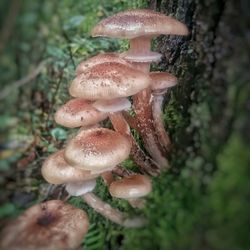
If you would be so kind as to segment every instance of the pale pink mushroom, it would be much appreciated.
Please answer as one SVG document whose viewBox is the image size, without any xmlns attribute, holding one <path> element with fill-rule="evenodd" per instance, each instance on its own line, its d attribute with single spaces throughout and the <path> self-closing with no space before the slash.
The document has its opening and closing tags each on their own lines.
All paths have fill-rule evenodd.
<svg viewBox="0 0 250 250">
<path fill-rule="evenodd" d="M 28 209 L 20 216 L 5 228 L 2 230 L 1 237 L 0 248 L 4 250 L 35 250 L 33 249 L 42 250 L 74 250 L 79 247 L 84 237 L 88 230 L 89 223 L 87 215 L 83 210 L 74 207 L 59 200 L 52 200 L 43 203 L 34 205 Z"/>
</svg>

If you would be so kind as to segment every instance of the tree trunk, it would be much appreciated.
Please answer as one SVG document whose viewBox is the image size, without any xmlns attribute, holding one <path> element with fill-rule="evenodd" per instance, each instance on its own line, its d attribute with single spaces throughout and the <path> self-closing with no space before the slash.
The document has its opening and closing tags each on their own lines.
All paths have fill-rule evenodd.
<svg viewBox="0 0 250 250">
<path fill-rule="evenodd" d="M 226 142 L 228 137 L 232 131 L 235 118 L 234 106 L 236 105 L 239 92 L 243 85 L 245 85 L 249 76 L 247 68 L 248 62 L 248 57 L 245 51 L 249 51 L 249 46 L 245 40 L 247 37 L 247 24 L 246 20 L 249 21 L 249 15 L 247 12 L 247 1 L 225 1 L 209 0 L 205 1 L 185 0 L 151 0 L 149 3 L 150 8 L 172 16 L 188 25 L 190 32 L 190 36 L 184 38 L 177 36 L 169 37 L 163 36 L 158 38 L 156 42 L 156 49 L 163 54 L 163 59 L 157 67 L 162 71 L 169 71 L 178 77 L 179 82 L 178 86 L 171 92 L 170 105 L 165 106 L 167 129 L 171 132 L 173 143 L 178 150 L 177 155 L 186 156 L 201 154 L 203 158 L 212 161 L 215 159 L 214 152 L 217 154 L 222 145 Z M 202 143 L 206 141 L 206 149 L 201 147 Z M 234 90 L 231 99 L 229 96 L 233 87 Z M 173 117 L 172 109 L 177 117 Z M 243 81 L 239 83 L 239 76 Z"/>
</svg>

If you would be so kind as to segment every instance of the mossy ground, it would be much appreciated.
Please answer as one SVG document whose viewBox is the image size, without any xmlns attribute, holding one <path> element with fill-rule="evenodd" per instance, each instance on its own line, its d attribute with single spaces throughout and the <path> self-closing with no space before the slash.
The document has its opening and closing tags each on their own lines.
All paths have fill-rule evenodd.
<svg viewBox="0 0 250 250">
<path fill-rule="evenodd" d="M 249 121 L 245 109 L 250 91 L 244 80 L 238 84 L 237 72 L 229 72 L 230 84 L 225 97 L 230 105 L 228 111 L 233 113 L 230 129 L 223 140 L 216 137 L 219 128 L 214 123 L 214 116 L 218 108 L 206 88 L 201 84 L 196 84 L 201 97 L 183 109 L 180 96 L 185 94 L 182 88 L 177 88 L 171 92 L 164 110 L 164 119 L 175 146 L 171 159 L 172 170 L 153 179 L 153 192 L 149 195 L 145 208 L 135 211 L 124 201 L 111 198 L 100 179 L 95 193 L 114 206 L 131 214 L 143 214 L 148 220 L 148 225 L 142 229 L 125 229 L 106 220 L 94 212 L 79 198 L 70 198 L 69 203 L 87 210 L 91 223 L 90 229 L 83 244 L 85 250 L 102 249 L 146 249 L 153 250 L 192 249 L 238 250 L 249 249 L 249 200 L 250 190 L 249 183 L 250 145 L 245 135 Z M 116 0 L 102 1 L 93 0 L 79 1 L 68 0 L 58 1 L 39 1 L 33 2 L 25 0 L 20 7 L 16 25 L 13 29 L 11 37 L 0 57 L 0 76 L 2 89 L 9 91 L 7 96 L 1 100 L 0 130 L 1 148 L 0 155 L 1 159 L 0 168 L 1 199 L 0 213 L 3 223 L 9 218 L 16 216 L 27 207 L 42 200 L 60 195 L 56 191 L 48 197 L 48 186 L 40 175 L 41 164 L 48 155 L 62 147 L 68 137 L 76 131 L 57 126 L 53 120 L 53 115 L 56 109 L 69 98 L 67 89 L 74 76 L 74 70 L 79 61 L 102 51 L 124 50 L 127 46 L 127 42 L 101 38 L 94 39 L 89 36 L 90 30 L 99 19 L 125 9 L 148 6 L 146 1 L 120 1 Z M 19 88 L 14 84 L 14 88 L 9 90 L 16 79 L 22 78 L 31 72 L 45 59 L 45 65 L 36 79 Z M 6 17 L 4 10 L 9 8 L 8 2 L 0 2 L 0 18 L 2 24 Z M 124 164 L 131 168 L 133 164 L 128 160 Z"/>
</svg>

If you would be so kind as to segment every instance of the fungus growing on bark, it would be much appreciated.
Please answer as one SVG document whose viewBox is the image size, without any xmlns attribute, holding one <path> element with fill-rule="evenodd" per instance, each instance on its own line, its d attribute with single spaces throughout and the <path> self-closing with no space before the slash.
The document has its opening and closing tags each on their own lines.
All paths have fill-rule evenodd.
<svg viewBox="0 0 250 250">
<path fill-rule="evenodd" d="M 92 36 L 103 36 L 128 39 L 130 40 L 130 47 L 129 51 L 124 53 L 123 57 L 128 60 L 133 62 L 134 66 L 146 73 L 149 73 L 150 63 L 151 62 L 160 58 L 156 56 L 154 52 L 151 52 L 151 41 L 153 37 L 163 34 L 168 35 L 188 35 L 188 30 L 186 25 L 172 18 L 160 13 L 155 12 L 151 10 L 144 10 L 130 10 L 119 13 L 111 17 L 106 18 L 96 25 L 92 32 Z M 154 126 L 152 121 L 151 98 L 151 92 L 150 87 L 141 91 L 133 97 L 133 103 L 139 125 L 137 128 L 143 139 L 147 150 L 151 155 L 163 168 L 168 166 L 168 162 L 163 155 L 154 130 Z"/>
<path fill-rule="evenodd" d="M 87 215 L 83 210 L 74 207 L 59 200 L 53 200 L 34 205 L 28 209 L 20 216 L 3 230 L 1 236 L 0 249 L 23 250 L 32 250 L 36 249 L 47 250 L 73 250 L 80 246 L 84 236 L 88 230 L 89 223 Z"/>
<path fill-rule="evenodd" d="M 42 168 L 42 174 L 48 182 L 56 184 L 66 184 L 66 189 L 70 195 L 80 196 L 96 211 L 116 223 L 130 227 L 136 227 L 144 225 L 145 221 L 139 217 L 127 219 L 125 214 L 113 208 L 99 198 L 93 193 L 96 183 L 95 178 L 101 174 L 112 196 L 119 198 L 127 199 L 132 205 L 140 206 L 140 197 L 144 196 L 151 191 L 151 180 L 147 177 L 116 167 L 131 154 L 132 158 L 140 167 L 140 172 L 152 175 L 158 174 L 162 168 L 168 168 L 168 161 L 164 153 L 169 152 L 170 140 L 165 130 L 161 116 L 161 108 L 163 101 L 163 95 L 169 87 L 173 86 L 178 82 L 175 77 L 167 73 L 158 72 L 150 73 L 150 62 L 161 60 L 161 54 L 151 51 L 151 42 L 152 38 L 161 34 L 170 35 L 188 35 L 188 30 L 185 25 L 171 17 L 149 10 L 131 10 L 119 13 L 100 22 L 93 30 L 93 36 L 105 36 L 130 39 L 130 50 L 121 54 L 115 53 L 106 53 L 100 54 L 80 63 L 76 70 L 77 75 L 69 87 L 69 92 L 71 96 L 75 97 L 59 109 L 55 116 L 56 122 L 64 126 L 73 128 L 83 126 L 75 137 L 68 142 L 65 149 L 58 152 L 47 159 Z M 148 155 L 143 152 L 130 132 L 130 126 L 139 132 L 146 148 Z M 89 127 L 103 120 L 108 116 L 115 131 L 104 128 Z M 125 111 L 132 107 L 128 99 L 131 95 L 133 100 L 133 116 Z M 122 170 L 129 172 L 123 175 Z"/>
</svg>

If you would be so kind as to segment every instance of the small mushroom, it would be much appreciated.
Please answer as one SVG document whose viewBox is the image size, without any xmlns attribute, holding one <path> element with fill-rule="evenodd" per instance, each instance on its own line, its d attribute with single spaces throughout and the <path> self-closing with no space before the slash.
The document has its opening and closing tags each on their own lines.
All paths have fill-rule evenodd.
<svg viewBox="0 0 250 250">
<path fill-rule="evenodd" d="M 85 170 L 96 171 L 100 171 L 104 172 L 109 169 L 113 166 L 115 166 L 123 161 L 128 157 L 130 152 L 131 146 L 130 140 L 118 133 L 109 129 L 103 128 L 96 128 L 92 129 L 86 130 L 81 131 L 78 135 L 69 142 L 65 149 L 65 158 L 72 166 L 80 168 Z"/>
<path fill-rule="evenodd" d="M 104 217 L 116 223 L 126 227 L 140 227 L 144 226 L 146 222 L 144 218 L 138 217 L 131 218 L 127 218 L 126 214 L 112 207 L 107 203 L 102 200 L 98 197 L 92 192 L 95 188 L 96 182 L 95 180 L 89 180 L 79 183 L 71 183 L 66 185 L 66 190 L 70 195 L 77 196 L 81 196 L 86 203 L 97 212 L 103 216 Z"/>
<path fill-rule="evenodd" d="M 169 73 L 165 72 L 152 72 L 151 71 L 150 76 L 152 80 L 151 87 L 153 96 L 152 101 L 152 110 L 154 125 L 158 139 L 162 147 L 165 149 L 166 153 L 169 153 L 171 149 L 171 142 L 168 134 L 165 129 L 164 124 L 162 117 L 162 108 L 164 99 L 163 95 L 167 92 L 169 88 L 174 87 L 177 83 L 177 78 Z"/>
<path fill-rule="evenodd" d="M 80 246 L 84 236 L 88 230 L 89 223 L 87 215 L 84 211 L 76 208 L 59 200 L 53 200 L 35 205 L 28 209 L 19 217 L 3 230 L 1 236 L 0 248 L 5 250 L 9 249 L 14 250 L 32 250 L 36 249 L 41 250 L 73 250 Z"/>
<path fill-rule="evenodd" d="M 137 199 L 145 196 L 149 193 L 151 192 L 152 187 L 150 179 L 146 176 L 137 174 L 134 174 L 127 177 L 122 178 L 124 179 L 117 180 L 111 183 L 109 187 L 109 191 L 110 193 L 113 197 L 125 199 L 129 201 L 132 206 L 141 207 L 139 206 L 143 204 L 143 200 Z"/>
<path fill-rule="evenodd" d="M 88 101 L 80 98 L 76 98 L 69 101 L 57 110 L 57 111 L 55 115 L 55 121 L 59 124 L 63 126 L 71 128 L 80 127 L 82 126 L 85 127 L 93 125 L 107 118 L 107 114 L 105 112 L 101 112 L 94 108 L 92 104 L 94 103 L 92 101 Z"/>
</svg>

